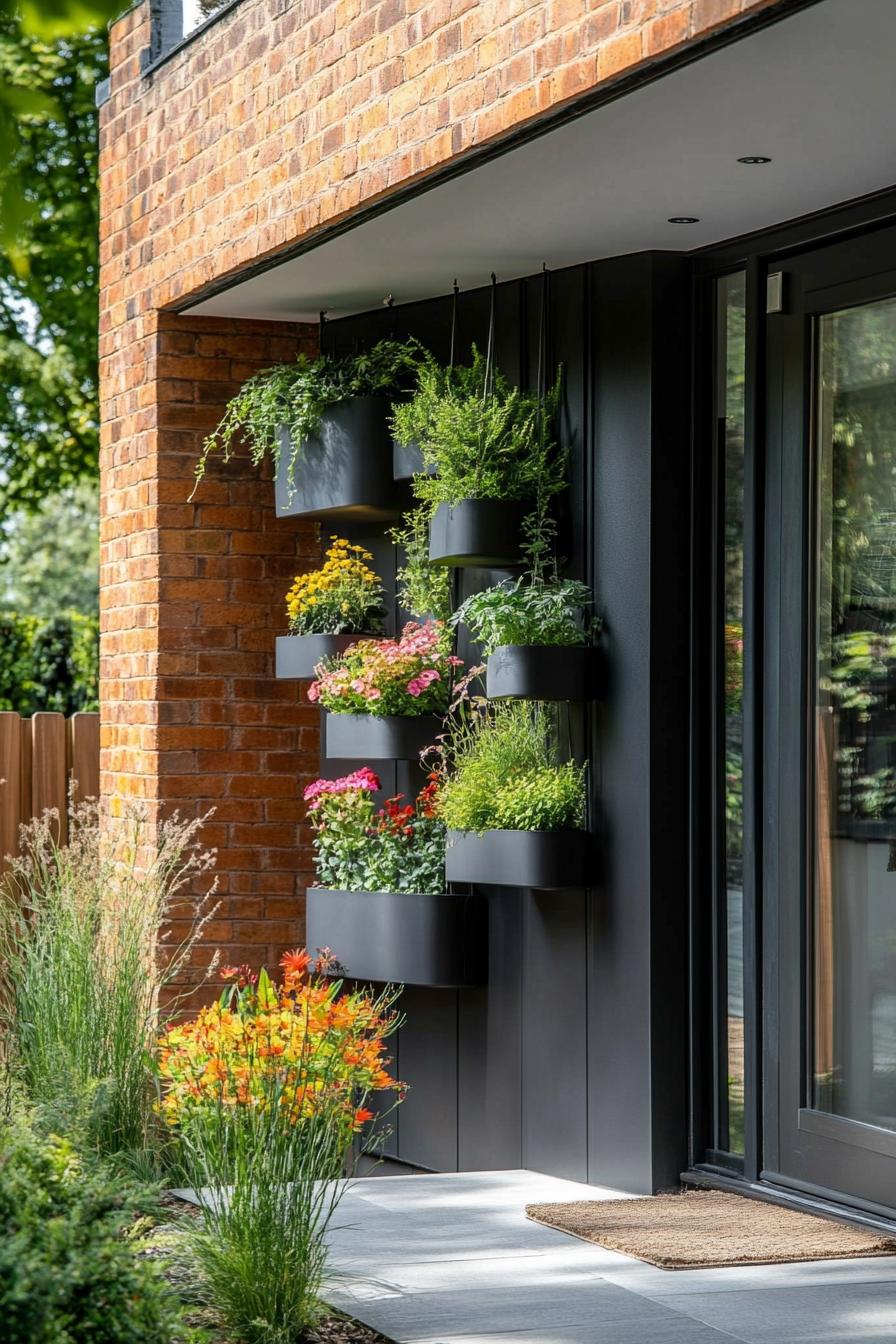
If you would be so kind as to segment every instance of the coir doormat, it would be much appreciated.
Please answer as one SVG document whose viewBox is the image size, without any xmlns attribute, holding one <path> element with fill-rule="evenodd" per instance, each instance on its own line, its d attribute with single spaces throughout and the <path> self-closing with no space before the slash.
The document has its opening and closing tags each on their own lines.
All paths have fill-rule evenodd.
<svg viewBox="0 0 896 1344">
<path fill-rule="evenodd" d="M 896 1255 L 896 1240 L 821 1217 L 806 1214 L 739 1195 L 714 1191 L 690 1191 L 637 1199 L 527 1205 L 529 1219 L 665 1269 L 686 1269 Z"/>
</svg>

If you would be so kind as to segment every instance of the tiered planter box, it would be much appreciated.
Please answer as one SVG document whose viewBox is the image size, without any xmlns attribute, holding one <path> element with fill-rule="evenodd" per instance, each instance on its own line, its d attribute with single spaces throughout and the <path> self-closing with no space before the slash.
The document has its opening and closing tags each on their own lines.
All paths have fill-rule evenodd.
<svg viewBox="0 0 896 1344">
<path fill-rule="evenodd" d="M 599 698 L 600 692 L 598 650 L 588 647 L 560 646 L 506 645 L 497 648 L 487 659 L 486 692 L 489 699 L 514 699 L 540 701 L 581 701 Z"/>
<path fill-rule="evenodd" d="M 442 729 L 442 721 L 437 715 L 399 716 L 382 716 L 326 712 L 324 720 L 324 755 L 331 759 L 361 759 L 369 761 L 398 760 L 417 760 L 424 749 L 432 744 Z"/>
<path fill-rule="evenodd" d="M 538 889 L 580 888 L 588 885 L 591 836 L 583 830 L 540 831 L 494 830 L 479 834 L 461 831 L 449 831 L 447 836 L 446 879 L 450 882 Z"/>
<path fill-rule="evenodd" d="M 366 634 L 343 634 L 337 635 L 310 634 L 280 636 L 276 638 L 275 657 L 276 677 L 280 679 L 311 679 L 315 677 L 315 668 L 323 659 L 343 653 L 349 646 L 361 640 L 380 637 Z"/>
<path fill-rule="evenodd" d="M 487 939 L 487 908 L 484 896 L 469 895 L 340 891 L 317 887 L 308 889 L 306 901 L 306 941 L 308 948 L 330 948 L 338 962 L 336 972 L 356 981 L 451 988 L 483 984 L 486 977 Z"/>
<path fill-rule="evenodd" d="M 531 507 L 526 501 L 492 500 L 470 500 L 462 500 L 456 505 L 440 504 L 436 510 L 430 528 L 430 562 L 440 565 L 462 567 L 506 567 L 521 564 L 522 521 Z"/>
<path fill-rule="evenodd" d="M 302 516 L 352 521 L 393 519 L 401 514 L 404 503 L 401 491 L 397 491 L 392 474 L 392 440 L 388 425 L 390 406 L 388 398 L 367 396 L 354 398 L 333 407 L 324 413 L 318 433 L 301 444 L 295 463 L 293 484 L 289 480 L 288 470 L 291 453 L 291 437 L 286 425 L 280 429 L 280 460 L 275 486 L 275 504 L 277 517 Z"/>
</svg>

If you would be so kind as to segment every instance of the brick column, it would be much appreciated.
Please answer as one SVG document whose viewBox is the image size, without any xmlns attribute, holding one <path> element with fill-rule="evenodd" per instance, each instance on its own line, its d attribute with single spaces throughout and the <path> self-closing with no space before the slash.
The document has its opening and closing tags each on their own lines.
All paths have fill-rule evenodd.
<svg viewBox="0 0 896 1344">
<path fill-rule="evenodd" d="M 270 470 L 255 468 L 244 453 L 227 465 L 213 460 L 192 503 L 193 470 L 204 438 L 241 382 L 259 369 L 315 347 L 316 329 L 297 325 L 151 315 L 142 334 L 130 323 L 104 359 L 104 421 L 102 535 L 102 793 L 145 799 L 153 816 L 176 810 L 191 816 L 215 809 L 202 838 L 218 852 L 220 910 L 206 931 L 206 943 L 219 949 L 223 961 L 275 964 L 284 947 L 303 941 L 305 888 L 311 863 L 300 790 L 318 768 L 318 712 L 301 699 L 298 684 L 274 680 L 274 637 L 285 630 L 284 595 L 294 574 L 318 561 L 318 531 L 313 524 L 275 518 Z M 207 964 L 209 947 L 203 947 L 198 960 Z"/>
</svg>

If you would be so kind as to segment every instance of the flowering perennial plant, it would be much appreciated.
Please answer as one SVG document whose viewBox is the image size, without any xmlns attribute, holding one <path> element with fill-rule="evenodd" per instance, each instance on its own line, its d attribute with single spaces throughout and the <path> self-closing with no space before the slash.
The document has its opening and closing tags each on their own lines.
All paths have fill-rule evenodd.
<svg viewBox="0 0 896 1344">
<path fill-rule="evenodd" d="M 444 891 L 445 828 L 435 816 L 438 782 L 434 773 L 412 804 L 405 801 L 402 794 L 388 800 L 381 809 L 375 809 L 372 792 L 380 787 L 380 780 L 367 768 L 338 780 L 319 780 L 307 787 L 304 794 L 313 828 L 317 875 L 321 885 L 339 890 L 436 893 Z"/>
<path fill-rule="evenodd" d="M 246 974 L 246 968 L 227 968 L 221 973 L 229 983 L 216 1003 L 201 1010 L 195 1019 L 172 1027 L 159 1039 L 158 1073 L 162 1082 L 161 1114 L 169 1125 L 189 1133 L 194 1120 L 202 1125 L 204 1111 L 221 1105 L 262 1110 L 277 1109 L 292 1123 L 325 1117 L 344 1147 L 373 1114 L 362 1103 L 372 1091 L 396 1090 L 399 1086 L 387 1073 L 386 1040 L 396 1024 L 389 993 L 375 998 L 361 991 L 343 992 L 341 982 L 322 979 L 331 962 L 325 953 L 315 962 L 307 952 L 298 949 L 282 957 L 283 981 L 278 988 L 263 970 L 257 977 Z"/>
<path fill-rule="evenodd" d="M 449 706 L 456 669 L 462 661 L 447 650 L 444 623 L 439 620 L 424 623 L 408 622 L 399 639 L 380 639 L 353 644 L 340 657 L 325 661 L 318 668 L 318 677 L 309 688 L 308 698 L 333 712 L 378 715 L 416 715 L 446 712 Z"/>
<path fill-rule="evenodd" d="M 323 567 L 308 573 L 297 576 L 286 598 L 290 632 L 295 635 L 373 633 L 381 631 L 383 618 L 382 582 L 369 563 L 373 558 L 370 552 L 337 536 L 331 536 Z"/>
</svg>

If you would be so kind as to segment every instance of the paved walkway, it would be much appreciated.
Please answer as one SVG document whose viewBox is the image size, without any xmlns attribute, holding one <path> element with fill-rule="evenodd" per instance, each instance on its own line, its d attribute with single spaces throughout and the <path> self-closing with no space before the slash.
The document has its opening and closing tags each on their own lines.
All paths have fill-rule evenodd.
<svg viewBox="0 0 896 1344">
<path fill-rule="evenodd" d="M 896 1344 L 896 1257 L 692 1271 L 663 1271 L 527 1221 L 522 1210 L 530 1202 L 618 1197 L 620 1193 L 521 1171 L 370 1178 L 355 1182 L 339 1207 L 331 1237 L 333 1271 L 326 1299 L 401 1344 L 733 1344 Z"/>
</svg>

